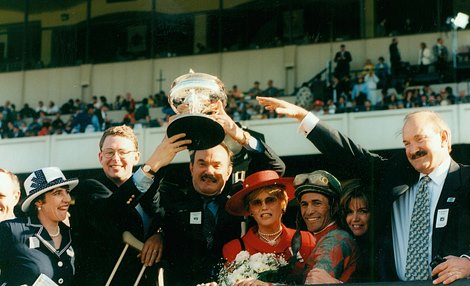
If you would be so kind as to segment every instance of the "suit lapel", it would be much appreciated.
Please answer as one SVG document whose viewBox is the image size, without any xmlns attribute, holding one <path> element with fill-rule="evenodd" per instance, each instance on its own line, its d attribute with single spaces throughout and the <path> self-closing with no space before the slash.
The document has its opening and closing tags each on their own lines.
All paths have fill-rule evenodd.
<svg viewBox="0 0 470 286">
<path fill-rule="evenodd" d="M 449 171 L 445 180 L 436 208 L 434 215 L 432 243 L 433 249 L 433 256 L 436 255 L 444 235 L 448 230 L 447 222 L 445 226 L 439 227 L 435 227 L 439 223 L 438 219 L 443 219 L 443 215 L 437 215 L 441 211 L 449 210 L 446 216 L 448 222 L 452 214 L 452 209 L 455 207 L 457 198 L 458 198 L 458 193 L 462 185 L 461 176 L 461 168 L 456 162 L 452 160 L 449 169 Z"/>
</svg>

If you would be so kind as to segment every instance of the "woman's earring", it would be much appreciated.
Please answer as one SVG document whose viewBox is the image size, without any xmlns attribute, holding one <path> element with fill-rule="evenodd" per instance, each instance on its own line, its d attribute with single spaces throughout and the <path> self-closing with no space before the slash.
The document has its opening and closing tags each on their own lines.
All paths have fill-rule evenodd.
<svg viewBox="0 0 470 286">
<path fill-rule="evenodd" d="M 39 210 L 37 211 L 41 211 L 42 208 L 40 207 L 36 208 Z"/>
</svg>

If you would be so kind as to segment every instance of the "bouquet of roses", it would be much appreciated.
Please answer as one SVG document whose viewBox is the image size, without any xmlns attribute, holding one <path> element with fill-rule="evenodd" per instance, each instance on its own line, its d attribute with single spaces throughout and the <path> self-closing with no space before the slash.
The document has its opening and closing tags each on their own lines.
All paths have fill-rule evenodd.
<svg viewBox="0 0 470 286">
<path fill-rule="evenodd" d="M 279 282 L 280 277 L 278 277 L 283 271 L 278 272 L 289 265 L 288 264 L 284 257 L 271 253 L 257 253 L 251 256 L 248 251 L 242 251 L 236 255 L 235 260 L 222 268 L 219 273 L 219 279 L 218 284 L 221 286 L 231 286 L 242 279 L 253 278 L 266 282 Z"/>
</svg>

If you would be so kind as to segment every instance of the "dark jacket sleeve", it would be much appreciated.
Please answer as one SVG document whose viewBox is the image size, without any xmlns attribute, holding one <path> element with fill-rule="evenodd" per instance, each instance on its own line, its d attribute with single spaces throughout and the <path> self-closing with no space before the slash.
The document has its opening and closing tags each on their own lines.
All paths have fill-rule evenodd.
<svg viewBox="0 0 470 286">
<path fill-rule="evenodd" d="M 274 152 L 268 144 L 261 140 L 257 139 L 262 146 L 263 152 L 253 151 L 248 151 L 249 155 L 250 153 L 251 160 L 248 167 L 248 173 L 251 174 L 259 171 L 266 170 L 273 170 L 277 172 L 280 176 L 284 175 L 285 169 L 285 164 L 281 158 Z"/>
<path fill-rule="evenodd" d="M 359 170 L 367 170 L 371 163 L 371 161 L 387 161 L 377 154 L 373 153 L 357 144 L 349 138 L 338 131 L 330 127 L 326 124 L 320 121 L 312 131 L 308 134 L 307 138 L 314 144 L 316 148 L 331 161 L 341 163 L 349 168 L 353 168 Z"/>
</svg>

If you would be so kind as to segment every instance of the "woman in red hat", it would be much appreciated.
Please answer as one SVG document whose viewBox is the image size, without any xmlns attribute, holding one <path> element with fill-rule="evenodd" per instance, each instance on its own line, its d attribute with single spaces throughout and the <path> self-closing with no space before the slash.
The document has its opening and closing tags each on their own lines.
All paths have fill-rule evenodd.
<svg viewBox="0 0 470 286">
<path fill-rule="evenodd" d="M 305 267 L 306 258 L 310 255 L 315 245 L 315 241 L 313 237 L 309 232 L 303 231 L 298 231 L 285 227 L 281 221 L 282 217 L 286 210 L 287 204 L 290 199 L 294 197 L 293 178 L 280 178 L 275 171 L 268 170 L 258 172 L 251 175 L 246 178 L 243 184 L 243 189 L 238 192 L 229 199 L 226 205 L 226 210 L 233 215 L 244 216 L 251 216 L 257 224 L 250 228 L 242 238 L 230 241 L 223 248 L 223 255 L 228 264 L 233 261 L 240 252 L 244 250 L 251 255 L 258 253 L 273 253 L 282 257 L 293 267 L 289 274 L 288 281 L 276 281 L 279 282 L 290 282 L 303 283 L 305 278 L 304 275 L 304 269 L 312 267 Z M 256 281 L 256 283 L 251 285 L 270 285 L 261 281 Z"/>
</svg>

